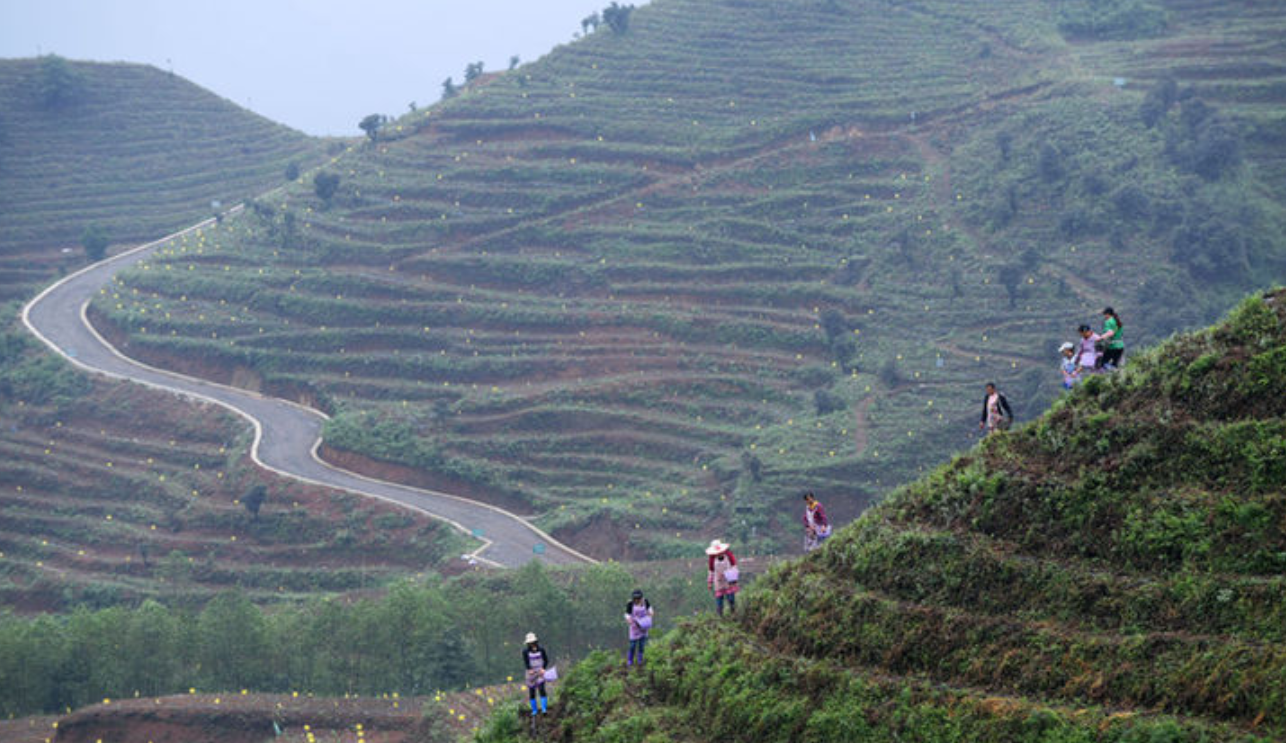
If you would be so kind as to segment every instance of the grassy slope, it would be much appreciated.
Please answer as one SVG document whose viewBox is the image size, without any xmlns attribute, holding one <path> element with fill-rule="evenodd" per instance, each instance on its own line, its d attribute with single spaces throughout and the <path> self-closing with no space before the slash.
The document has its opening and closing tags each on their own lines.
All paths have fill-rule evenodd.
<svg viewBox="0 0 1286 743">
<path fill-rule="evenodd" d="M 1030 0 L 967 9 L 946 0 L 850 3 L 660 0 L 637 11 L 627 34 L 599 32 L 436 107 L 392 122 L 379 143 L 354 148 L 329 166 L 344 180 L 329 209 L 302 183 L 204 245 L 184 244 L 125 278 L 120 297 L 97 305 L 108 321 L 128 333 L 131 352 L 163 364 L 196 358 L 224 379 L 247 374 L 338 414 L 327 435 L 332 445 L 415 466 L 503 501 L 526 500 L 542 525 L 590 549 L 677 556 L 715 531 L 768 551 L 798 487 L 814 487 L 842 521 L 856 514 L 877 493 L 970 443 L 980 382 L 996 377 L 1026 416 L 1039 411 L 1057 387 L 1054 348 L 1109 302 L 1125 314 L 1131 345 L 1210 318 L 1241 292 L 1282 269 L 1283 184 L 1281 35 L 1286 15 L 1279 3 L 1169 1 L 1168 24 L 1157 36 L 1130 40 L 1064 38 L 1055 4 Z M 1139 116 L 1146 94 L 1169 75 L 1182 93 L 1150 129 Z M 1192 169 L 1221 142 L 1246 154 L 1244 163 L 1201 176 Z"/>
<path fill-rule="evenodd" d="M 288 160 L 305 166 L 320 159 L 322 144 L 241 109 L 180 78 L 140 65 L 69 63 L 80 87 L 69 104 L 49 111 L 37 104 L 37 60 L 3 60 L 0 71 L 0 299 L 15 299 L 0 306 L 0 495 L 0 604 L 24 612 L 137 603 L 144 596 L 197 605 L 214 592 L 239 586 L 257 601 L 272 602 L 375 585 L 434 566 L 464 545 L 437 522 L 318 488 L 298 486 L 260 472 L 247 461 L 248 433 L 239 419 L 159 393 L 86 377 L 47 353 L 18 325 L 16 300 L 28 298 L 56 273 L 81 266 L 80 232 L 88 221 L 104 225 L 114 242 L 143 241 L 207 216 L 212 198 L 230 204 L 279 184 Z M 268 498 L 256 524 L 235 500 L 255 484 L 268 487 Z M 76 245 L 70 256 L 57 249 Z"/>
<path fill-rule="evenodd" d="M 888 498 L 808 558 L 781 565 L 755 585 L 736 623 L 696 619 L 661 642 L 648 675 L 623 676 L 614 659 L 599 657 L 575 669 L 563 690 L 553 740 L 601 741 L 638 740 L 852 741 L 857 740 L 1096 741 L 1281 739 L 1286 729 L 1286 291 L 1248 300 L 1221 325 L 1167 342 L 1118 375 L 1081 386 L 1034 423 L 988 441 Z M 493 722 L 486 740 L 505 740 L 513 723 L 502 716 Z"/>
<path fill-rule="evenodd" d="M 248 460 L 249 437 L 241 421 L 216 408 L 182 403 L 159 393 L 108 381 L 82 382 L 71 396 L 49 400 L 27 388 L 42 379 L 27 368 L 14 400 L 0 403 L 4 422 L 0 476 L 0 604 L 20 612 L 66 610 L 76 606 L 133 605 L 149 596 L 179 605 L 199 605 L 216 592 L 238 588 L 257 602 L 295 601 L 317 595 L 378 586 L 457 559 L 465 542 L 445 525 L 392 506 L 288 481 L 263 473 Z M 267 487 L 267 498 L 256 521 L 239 503 L 240 496 L 256 485 Z M 16 377 L 0 373 L 0 390 Z"/>
<path fill-rule="evenodd" d="M 296 159 L 302 167 L 320 160 L 323 143 L 251 113 L 175 75 L 144 65 L 66 62 L 74 80 L 64 102 L 47 106 L 40 95 L 42 59 L 0 59 L 0 246 L 0 299 L 21 298 L 50 277 L 54 268 L 78 267 L 82 258 L 79 239 L 88 224 L 99 224 L 114 243 L 143 242 L 211 215 L 215 199 L 229 206 L 281 182 L 286 163 Z M 74 255 L 60 257 L 55 248 L 74 247 Z"/>
</svg>

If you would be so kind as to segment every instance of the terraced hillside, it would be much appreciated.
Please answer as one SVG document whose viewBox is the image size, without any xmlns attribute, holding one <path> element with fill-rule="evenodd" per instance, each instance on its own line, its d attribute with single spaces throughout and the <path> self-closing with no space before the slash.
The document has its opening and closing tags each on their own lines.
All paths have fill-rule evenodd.
<svg viewBox="0 0 1286 743">
<path fill-rule="evenodd" d="M 532 513 L 540 525 L 596 555 L 679 556 L 715 532 L 764 552 L 794 541 L 797 490 L 816 489 L 842 522 L 856 515 L 876 494 L 972 442 L 982 381 L 997 378 L 1025 417 L 1043 409 L 1057 386 L 1055 348 L 1108 303 L 1124 314 L 1131 345 L 1210 318 L 1248 288 L 1282 274 L 1283 242 L 1283 36 L 1286 8 L 1275 2 L 1015 0 L 999 3 L 773 0 L 659 0 L 635 11 L 625 34 L 603 29 L 511 73 L 489 77 L 435 108 L 403 116 L 326 167 L 341 182 L 325 201 L 305 182 L 263 201 L 203 243 L 184 242 L 126 276 L 95 305 L 95 316 L 144 359 L 288 394 L 336 414 L 326 434 L 330 448 L 409 467 L 427 480 Z"/>
<path fill-rule="evenodd" d="M 80 242 L 87 225 L 98 225 L 113 244 L 150 240 L 211 215 L 214 200 L 229 206 L 284 181 L 285 166 L 292 161 L 305 168 L 322 160 L 323 143 L 256 115 L 175 75 L 144 65 L 72 62 L 53 56 L 36 59 L 0 59 L 0 241 L 0 300 L 25 297 L 59 270 L 80 265 L 84 258 Z"/>
<path fill-rule="evenodd" d="M 19 335 L 0 333 L 0 453 L 0 606 L 21 613 L 136 604 L 146 598 L 158 598 L 174 606 L 199 606 L 216 593 L 236 589 L 260 603 L 291 602 L 322 595 L 382 586 L 394 580 L 458 564 L 466 541 L 444 524 L 393 506 L 274 477 L 249 461 L 250 434 L 242 421 L 214 406 L 199 406 L 166 394 L 112 381 L 89 379 Z M 264 496 L 255 515 L 240 500 L 261 487 Z"/>
<path fill-rule="evenodd" d="M 1175 337 L 1112 378 L 1096 378 L 1061 399 L 1039 421 L 993 437 L 883 501 L 809 557 L 779 565 L 747 592 L 736 622 L 696 618 L 668 635 L 650 658 L 648 674 L 625 674 L 614 658 L 594 658 L 568 674 L 548 740 L 581 741 L 1114 741 L 1282 740 L 1286 732 L 1286 293 L 1245 301 L 1225 322 L 1207 331 Z M 515 718 L 499 714 L 481 741 L 519 740 Z"/>
</svg>

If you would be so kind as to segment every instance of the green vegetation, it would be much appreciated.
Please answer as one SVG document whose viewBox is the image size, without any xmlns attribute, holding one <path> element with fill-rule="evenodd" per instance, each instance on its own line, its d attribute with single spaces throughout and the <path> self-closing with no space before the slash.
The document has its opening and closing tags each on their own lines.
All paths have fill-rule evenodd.
<svg viewBox="0 0 1286 743">
<path fill-rule="evenodd" d="M 210 216 L 213 201 L 229 207 L 276 184 L 287 161 L 317 164 L 324 156 L 323 143 L 263 119 L 176 76 L 148 66 L 73 62 L 51 54 L 35 59 L 0 60 L 0 111 L 4 111 L 0 140 L 0 300 L 29 297 L 39 285 L 80 263 L 58 249 L 76 246 L 88 226 L 96 225 L 116 243 L 133 243 L 155 238 Z"/>
<path fill-rule="evenodd" d="M 536 630 L 558 664 L 567 665 L 596 648 L 619 647 L 625 634 L 620 612 L 636 582 L 620 564 L 549 571 L 534 562 L 519 570 L 497 575 L 466 575 L 449 581 L 435 577 L 399 582 L 381 597 L 355 600 L 315 599 L 305 604 L 262 610 L 241 593 L 220 593 L 198 610 L 176 610 L 150 599 L 135 608 L 82 609 L 60 617 L 23 618 L 0 612 L 0 714 L 11 715 L 73 708 L 108 698 L 186 693 L 190 687 L 205 691 L 294 691 L 329 695 L 382 694 L 418 695 L 485 682 L 499 683 L 521 673 L 519 654 L 525 632 Z M 657 628 L 675 626 L 676 618 L 708 603 L 705 587 L 683 576 L 666 579 L 650 587 L 649 594 L 660 606 Z"/>
<path fill-rule="evenodd" d="M 735 622 L 692 619 L 657 643 L 648 674 L 625 674 L 608 656 L 592 656 L 565 676 L 549 739 L 587 741 L 1046 741 L 1133 741 L 1280 740 L 1286 729 L 1286 385 L 1286 290 L 1246 300 L 1222 325 L 1174 338 L 1110 377 L 1095 377 L 1059 400 L 1045 416 L 1012 432 L 1001 433 L 891 496 L 806 558 L 779 565 L 756 583 Z M 477 740 L 520 740 L 512 719 L 501 711 Z"/>
<path fill-rule="evenodd" d="M 326 436 L 339 448 L 467 481 L 469 491 L 528 506 L 541 526 L 577 544 L 609 530 L 633 557 L 680 555 L 716 533 L 762 553 L 794 548 L 795 534 L 781 525 L 802 487 L 816 490 L 840 522 L 849 521 L 880 493 L 972 443 L 982 382 L 995 378 L 1024 419 L 1039 414 L 1058 391 L 1055 348 L 1108 304 L 1122 311 L 1132 349 L 1210 320 L 1244 292 L 1286 268 L 1282 69 L 1271 50 L 1286 25 L 1280 4 L 1126 0 L 1004 3 L 765 0 L 658 0 L 630 13 L 627 33 L 589 33 L 606 15 L 584 19 L 585 37 L 511 73 L 479 79 L 442 104 L 387 122 L 372 145 L 355 148 L 326 168 L 343 182 L 330 197 L 299 183 L 199 239 L 184 240 L 130 273 L 94 306 L 99 318 L 128 337 L 130 352 L 161 366 L 199 358 L 207 373 L 229 380 L 238 369 L 335 414 Z"/>
<path fill-rule="evenodd" d="M 176 607 L 200 606 L 215 594 L 235 587 L 258 603 L 298 602 L 313 597 L 382 586 L 432 567 L 456 562 L 469 543 L 445 525 L 392 506 L 275 478 L 259 470 L 248 459 L 250 437 L 241 421 L 215 409 L 183 403 L 160 393 L 88 377 L 42 349 L 24 331 L 0 331 L 0 508 L 0 603 L 23 613 L 132 605 L 153 597 Z M 17 309 L 8 305 L 2 314 L 12 319 Z"/>
<path fill-rule="evenodd" d="M 104 258 L 110 241 L 102 228 L 94 223 L 87 226 L 82 234 L 81 243 L 87 259 L 91 262 L 97 262 Z"/>
</svg>

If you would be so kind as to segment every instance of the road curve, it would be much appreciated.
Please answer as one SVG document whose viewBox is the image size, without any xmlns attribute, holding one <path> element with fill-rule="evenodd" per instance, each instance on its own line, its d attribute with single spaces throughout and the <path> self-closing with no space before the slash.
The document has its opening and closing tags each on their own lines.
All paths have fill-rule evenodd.
<svg viewBox="0 0 1286 743">
<path fill-rule="evenodd" d="M 55 283 L 23 307 L 22 323 L 49 347 L 82 369 L 220 405 L 246 418 L 255 429 L 251 458 L 260 466 L 287 477 L 392 502 L 446 522 L 483 543 L 471 556 L 500 567 L 515 567 L 537 559 L 553 564 L 595 561 L 557 541 L 522 518 L 497 507 L 458 496 L 376 480 L 332 466 L 316 456 L 326 415 L 294 403 L 148 366 L 124 356 L 94 329 L 85 315 L 90 300 L 119 271 L 139 263 L 168 241 L 209 227 L 214 218 L 94 264 Z M 242 210 L 238 205 L 229 214 Z"/>
</svg>

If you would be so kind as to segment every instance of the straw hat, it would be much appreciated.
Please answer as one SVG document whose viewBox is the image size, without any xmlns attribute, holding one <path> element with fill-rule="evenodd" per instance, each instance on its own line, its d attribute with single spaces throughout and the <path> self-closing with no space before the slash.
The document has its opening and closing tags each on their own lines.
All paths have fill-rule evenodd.
<svg viewBox="0 0 1286 743">
<path fill-rule="evenodd" d="M 705 551 L 706 554 L 711 556 L 716 555 L 728 550 L 729 545 L 718 539 L 714 539 L 710 544 Z"/>
<path fill-rule="evenodd" d="M 538 639 L 536 633 L 530 632 L 526 634 L 524 643 L 529 644 L 536 643 Z"/>
</svg>

